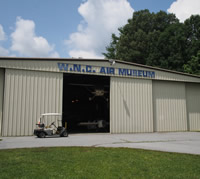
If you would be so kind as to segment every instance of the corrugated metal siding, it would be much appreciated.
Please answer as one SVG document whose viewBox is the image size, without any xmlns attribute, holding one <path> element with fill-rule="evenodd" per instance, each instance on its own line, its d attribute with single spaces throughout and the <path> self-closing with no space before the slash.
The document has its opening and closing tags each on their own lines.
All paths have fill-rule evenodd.
<svg viewBox="0 0 200 179">
<path fill-rule="evenodd" d="M 5 77 L 4 73 L 4 69 L 0 69 L 0 135 L 1 137 L 2 123 L 3 109 L 3 101 L 4 87 L 4 75 Z"/>
<path fill-rule="evenodd" d="M 188 120 L 189 130 L 192 131 L 200 130 L 200 84 L 197 84 L 187 83 L 186 86 L 187 105 Z"/>
<path fill-rule="evenodd" d="M 129 79 L 125 78 L 121 78 L 111 77 L 110 96 L 110 133 L 122 133 L 145 132 L 153 132 L 153 120 L 152 97 L 152 80 Z"/>
<path fill-rule="evenodd" d="M 1 60 L 0 63 L 0 67 L 5 68 L 19 69 L 30 70 L 41 71 L 56 72 L 60 72 L 58 67 L 58 63 L 77 64 L 86 65 L 90 65 L 94 67 L 94 70 L 98 71 L 99 67 L 103 67 L 102 66 L 106 67 L 121 68 L 133 69 L 138 70 L 147 70 L 154 71 L 155 73 L 155 80 L 163 80 L 176 81 L 189 82 L 193 82 L 200 83 L 200 78 L 185 75 L 168 72 L 164 71 L 151 69 L 143 67 L 140 67 L 132 65 L 123 64 L 117 63 L 113 66 L 110 65 L 110 63 L 103 61 L 104 62 L 97 61 L 99 62 L 91 61 L 80 61 L 82 60 L 76 61 L 62 61 L 62 58 L 61 61 L 52 61 L 54 60 L 49 61 L 35 60 L 36 61 L 30 60 Z M 91 73 L 81 72 L 76 72 L 70 71 L 67 73 L 78 73 L 82 74 L 101 75 L 114 76 L 119 77 L 118 73 L 114 75 L 108 74 Z M 129 78 L 138 78 L 136 77 L 128 76 L 124 76 L 122 77 Z M 142 77 L 137 77 L 140 78 Z"/>
<path fill-rule="evenodd" d="M 153 99 L 154 106 L 153 104 L 154 112 L 154 131 L 186 131 L 187 129 L 187 125 L 186 104 L 186 98 L 185 85 L 184 83 L 156 81 L 153 81 L 153 95 L 154 101 Z"/>
<path fill-rule="evenodd" d="M 63 73 L 38 72 L 31 71 L 25 70 L 14 70 L 6 69 L 5 78 L 5 93 L 3 123 L 3 127 L 2 136 L 15 136 L 32 135 L 34 129 L 36 125 L 35 125 L 38 121 L 40 114 L 50 112 L 57 112 L 62 113 L 62 101 L 63 79 Z"/>
</svg>

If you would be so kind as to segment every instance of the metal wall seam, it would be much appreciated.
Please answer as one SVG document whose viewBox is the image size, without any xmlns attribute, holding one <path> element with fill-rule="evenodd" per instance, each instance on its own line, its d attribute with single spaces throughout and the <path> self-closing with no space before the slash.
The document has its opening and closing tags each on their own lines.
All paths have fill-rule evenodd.
<svg viewBox="0 0 200 179">
<path fill-rule="evenodd" d="M 0 69 L 0 137 L 2 134 L 2 123 L 3 119 L 2 121 L 3 115 L 3 108 L 4 94 L 4 82 L 5 74 L 4 69 Z"/>
<path fill-rule="evenodd" d="M 3 119 L 6 118 L 8 118 L 8 108 L 4 105 L 6 104 L 5 101 L 8 100 L 9 90 L 10 89 L 5 90 L 5 85 L 6 87 L 8 82 L 9 84 L 9 74 L 7 74 L 6 79 L 4 85 L 4 94 L 3 109 L 3 113 L 2 126 L 2 137 L 5 133 L 7 135 L 8 120 L 4 121 Z M 3 127 L 6 126 L 6 128 Z M 6 71 L 5 72 L 6 74 Z"/>
<path fill-rule="evenodd" d="M 2 136 L 16 136 L 31 135 L 33 134 L 33 130 L 36 126 L 35 124 L 37 123 L 41 113 L 51 112 L 55 112 L 62 113 L 62 99 L 60 98 L 56 101 L 56 95 L 62 96 L 62 85 L 59 81 L 63 81 L 63 74 L 61 73 L 44 72 L 40 72 L 24 70 L 16 70 L 6 69 L 5 78 L 6 81 L 5 86 L 4 114 L 3 117 L 3 125 Z M 61 87 L 57 87 L 57 85 L 61 85 Z"/>
<path fill-rule="evenodd" d="M 154 100 L 153 98 L 154 118 L 154 131 L 160 131 L 158 132 L 165 131 L 186 131 L 187 129 L 187 124 L 186 103 L 186 97 L 185 84 L 183 83 L 172 82 L 160 81 L 153 81 L 153 94 Z"/>
<path fill-rule="evenodd" d="M 123 133 L 146 132 L 153 132 L 153 119 L 152 96 L 152 81 L 150 80 L 131 79 L 111 77 L 110 94 L 110 133 Z"/>
<path fill-rule="evenodd" d="M 186 88 L 187 106 L 188 117 L 189 129 L 191 131 L 200 131 L 200 84 L 198 84 L 186 83 Z"/>
<path fill-rule="evenodd" d="M 13 92 L 9 94 L 10 110 L 8 111 L 8 115 L 10 119 L 9 123 L 8 124 L 8 130 L 9 128 L 8 135 L 12 136 L 10 135 L 12 135 L 12 130 L 10 129 L 14 126 L 12 126 L 13 122 L 13 105 L 14 91 Z M 15 89 L 14 82 L 14 76 L 13 72 L 11 72 L 10 81 L 10 91 L 13 89 Z"/>
</svg>

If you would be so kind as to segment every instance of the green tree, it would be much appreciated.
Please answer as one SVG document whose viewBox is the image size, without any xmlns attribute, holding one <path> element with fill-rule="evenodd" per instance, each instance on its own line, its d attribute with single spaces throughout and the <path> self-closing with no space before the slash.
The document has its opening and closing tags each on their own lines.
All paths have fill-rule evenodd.
<svg viewBox="0 0 200 179">
<path fill-rule="evenodd" d="M 189 60 L 187 64 L 184 64 L 184 72 L 192 74 L 195 74 L 200 75 L 200 50 L 197 55 L 198 56 L 193 56 L 190 61 Z"/>
<path fill-rule="evenodd" d="M 150 45 L 150 48 L 153 48 L 149 51 L 149 55 L 147 58 L 147 65 L 156 66 L 172 70 L 183 71 L 183 66 L 186 60 L 185 57 L 185 50 L 186 46 L 185 43 L 186 41 L 184 28 L 183 24 L 179 23 L 177 23 L 171 25 L 165 29 L 162 33 L 157 34 L 158 38 L 154 40 L 154 45 Z"/>
<path fill-rule="evenodd" d="M 156 13 L 151 13 L 146 9 L 147 10 L 137 11 L 139 12 L 134 12 L 133 15 L 132 19 L 128 19 L 128 24 L 121 28 L 119 28 L 120 36 L 117 38 L 116 36 L 112 36 L 112 40 L 110 46 L 106 47 L 107 53 L 103 53 L 106 58 L 111 58 L 115 57 L 116 59 L 128 61 L 137 63 L 146 64 L 147 64 L 148 58 L 150 56 L 156 56 L 156 54 L 150 54 L 150 53 L 154 48 L 155 44 L 158 40 L 160 33 L 164 31 L 170 24 L 178 23 L 178 19 L 172 14 L 167 14 L 166 12 L 162 11 L 159 12 L 155 14 Z M 113 56 L 113 52 L 115 52 L 114 54 Z M 150 59 L 149 62 L 150 64 Z"/>
<path fill-rule="evenodd" d="M 107 53 L 103 53 L 103 55 L 107 58 L 112 59 L 116 59 L 116 45 L 119 39 L 115 34 L 112 34 L 112 39 L 110 45 L 111 46 L 106 47 Z"/>
<path fill-rule="evenodd" d="M 190 61 L 191 57 L 196 55 L 200 49 L 200 16 L 198 15 L 192 15 L 191 17 L 184 22 L 186 36 L 187 40 L 186 44 L 187 46 L 186 51 L 188 61 L 189 59 Z"/>
<path fill-rule="evenodd" d="M 111 44 L 106 48 L 107 52 L 103 53 L 106 58 L 111 58 L 137 63 L 164 68 L 168 69 L 173 70 L 192 73 L 189 69 L 193 70 L 192 64 L 195 64 L 194 59 L 197 53 L 200 49 L 200 16 L 198 15 L 192 16 L 183 23 L 180 23 L 174 14 L 168 14 L 163 11 L 156 13 L 150 13 L 149 10 L 142 10 L 137 12 L 134 12 L 132 18 L 128 20 L 127 24 L 119 29 L 119 37 L 113 34 Z M 197 69 L 193 72 L 197 74 Z"/>
</svg>

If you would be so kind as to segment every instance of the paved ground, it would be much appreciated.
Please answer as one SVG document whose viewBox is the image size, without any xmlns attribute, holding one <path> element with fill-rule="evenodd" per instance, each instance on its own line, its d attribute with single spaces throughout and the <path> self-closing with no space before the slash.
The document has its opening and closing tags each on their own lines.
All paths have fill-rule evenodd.
<svg viewBox="0 0 200 179">
<path fill-rule="evenodd" d="M 72 134 L 65 138 L 47 138 L 41 139 L 33 136 L 27 137 L 1 137 L 2 141 L 0 141 L 0 149 L 23 148 L 41 147 L 62 146 L 81 146 L 104 147 L 120 147 L 137 148 L 155 150 L 161 151 L 176 152 L 183 153 L 196 154 L 200 155 L 200 132 L 177 132 L 175 133 L 153 133 L 131 134 Z"/>
</svg>

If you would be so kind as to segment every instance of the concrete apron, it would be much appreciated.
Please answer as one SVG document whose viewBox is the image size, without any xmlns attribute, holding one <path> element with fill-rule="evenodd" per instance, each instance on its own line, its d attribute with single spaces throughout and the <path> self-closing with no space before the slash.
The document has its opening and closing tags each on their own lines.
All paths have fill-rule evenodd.
<svg viewBox="0 0 200 179">
<path fill-rule="evenodd" d="M 47 138 L 41 139 L 34 136 L 18 137 L 1 137 L 2 141 L 0 141 L 0 149 L 26 148 L 43 147 L 58 147 L 56 146 L 63 147 L 79 146 L 92 147 L 116 147 L 135 148 L 152 150 L 181 153 L 196 154 L 200 155 L 200 132 L 171 132 L 169 133 L 154 133 L 120 134 L 107 134 L 103 133 L 93 134 L 72 134 L 65 138 L 66 137 Z"/>
</svg>

